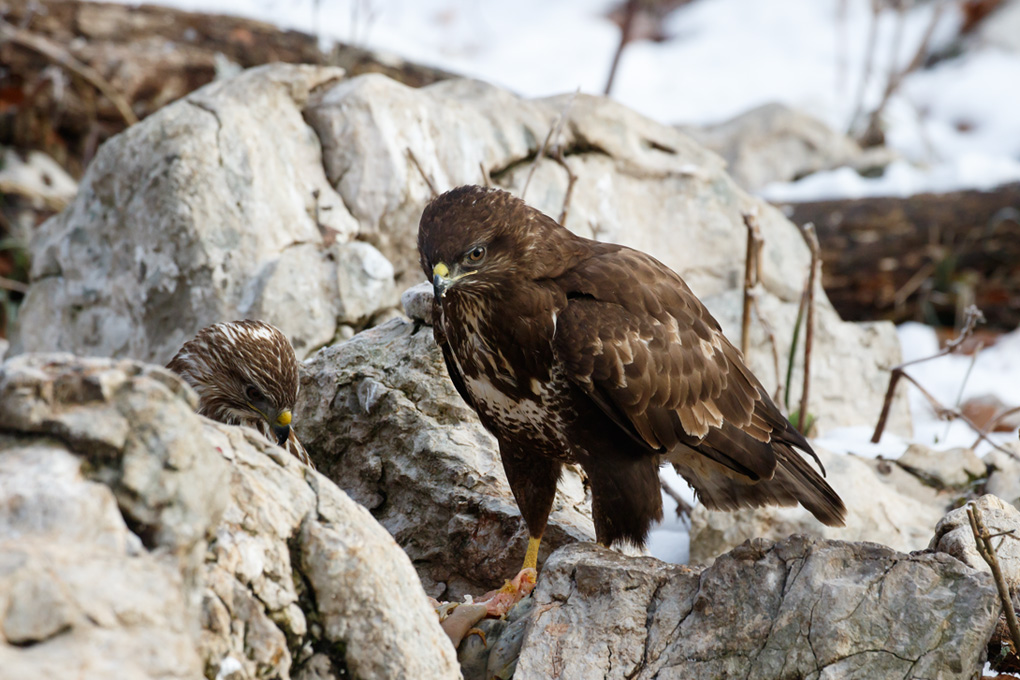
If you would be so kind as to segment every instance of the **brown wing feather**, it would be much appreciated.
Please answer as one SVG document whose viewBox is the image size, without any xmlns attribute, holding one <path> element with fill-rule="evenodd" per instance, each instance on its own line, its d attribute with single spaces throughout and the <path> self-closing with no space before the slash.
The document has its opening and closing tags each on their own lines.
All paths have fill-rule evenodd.
<svg viewBox="0 0 1020 680">
<path fill-rule="evenodd" d="M 725 433 L 729 446 L 706 446 L 703 454 L 751 479 L 770 479 L 777 461 L 768 444 L 775 426 L 786 421 L 763 400 L 764 390 L 740 362 L 736 352 L 722 334 L 718 324 L 677 275 L 653 258 L 629 249 L 609 245 L 558 280 L 568 299 L 567 307 L 559 315 L 555 340 L 557 354 L 573 380 L 599 401 L 610 404 L 625 415 L 631 429 L 651 450 L 666 451 L 679 445 L 698 446 L 707 439 Z"/>
</svg>

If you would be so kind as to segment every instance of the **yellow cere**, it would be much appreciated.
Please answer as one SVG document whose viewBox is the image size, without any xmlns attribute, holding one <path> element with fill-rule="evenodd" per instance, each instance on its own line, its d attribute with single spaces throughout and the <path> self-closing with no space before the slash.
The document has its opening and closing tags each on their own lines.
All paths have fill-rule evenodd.
<svg viewBox="0 0 1020 680">
<path fill-rule="evenodd" d="M 449 276 L 449 270 L 446 264 L 440 263 L 434 266 L 433 270 L 433 274 L 445 278 Z"/>
<path fill-rule="evenodd" d="M 287 410 L 280 413 L 277 419 L 277 425 L 282 426 L 287 426 L 291 423 L 292 419 L 292 414 L 290 410 Z"/>
</svg>

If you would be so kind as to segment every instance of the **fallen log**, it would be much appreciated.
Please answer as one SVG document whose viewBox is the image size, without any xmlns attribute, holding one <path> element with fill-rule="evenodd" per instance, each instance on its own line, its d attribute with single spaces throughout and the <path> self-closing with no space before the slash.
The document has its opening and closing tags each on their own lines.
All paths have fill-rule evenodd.
<svg viewBox="0 0 1020 680">
<path fill-rule="evenodd" d="M 905 198 L 890 197 L 818 201 L 783 205 L 785 212 L 797 225 L 814 222 L 822 248 L 823 286 L 840 315 L 849 320 L 887 319 L 897 322 L 916 320 L 939 325 L 957 325 L 967 304 L 975 304 L 983 310 L 990 326 L 1010 331 L 1020 325 L 1020 183 L 1010 183 L 988 191 L 967 190 L 940 194 L 921 194 Z"/>
</svg>

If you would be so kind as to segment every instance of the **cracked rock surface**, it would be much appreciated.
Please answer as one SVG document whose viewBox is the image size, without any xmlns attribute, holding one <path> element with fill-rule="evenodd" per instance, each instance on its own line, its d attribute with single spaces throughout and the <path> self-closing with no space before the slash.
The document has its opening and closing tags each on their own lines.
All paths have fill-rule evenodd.
<svg viewBox="0 0 1020 680">
<path fill-rule="evenodd" d="M 752 540 L 717 559 L 712 567 L 695 569 L 665 564 L 650 558 L 625 557 L 588 543 L 562 548 L 544 565 L 514 678 L 518 680 L 620 678 L 778 679 L 787 678 L 972 678 L 981 668 L 988 639 L 998 617 L 999 601 L 991 578 L 942 553 L 903 554 L 877 544 L 841 542 L 794 536 L 779 542 Z"/>
<path fill-rule="evenodd" d="M 302 438 L 320 472 L 332 479 L 388 529 L 413 562 L 428 594 L 442 600 L 460 599 L 465 594 L 478 595 L 499 586 L 520 569 L 528 536 L 504 474 L 495 439 L 484 430 L 473 411 L 461 400 L 447 374 L 429 326 L 396 319 L 361 333 L 345 343 L 322 350 L 306 363 L 296 411 L 303 415 Z M 594 539 L 589 505 L 578 474 L 568 467 L 561 478 L 541 553 L 543 559 L 555 548 L 569 542 Z"/>
<path fill-rule="evenodd" d="M 439 626 L 408 558 L 371 515 L 326 479 L 308 469 L 253 430 L 222 425 L 194 414 L 195 394 L 167 370 L 135 362 L 28 353 L 5 362 L 0 371 L 0 673 L 4 678 L 64 677 L 70 668 L 81 678 L 394 678 L 458 678 L 455 652 Z"/>
</svg>

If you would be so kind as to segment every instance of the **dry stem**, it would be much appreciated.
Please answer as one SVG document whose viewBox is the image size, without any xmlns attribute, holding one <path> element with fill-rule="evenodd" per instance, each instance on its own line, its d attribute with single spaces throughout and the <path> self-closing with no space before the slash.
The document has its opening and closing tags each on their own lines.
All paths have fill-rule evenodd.
<svg viewBox="0 0 1020 680">
<path fill-rule="evenodd" d="M 741 339 L 741 351 L 746 361 L 749 348 L 749 336 L 751 307 L 754 295 L 752 290 L 760 281 L 760 259 L 762 239 L 760 233 L 760 228 L 755 217 L 752 213 L 745 213 L 742 215 L 747 231 L 747 241 L 746 248 Z"/>
<path fill-rule="evenodd" d="M 624 50 L 630 39 L 630 35 L 633 21 L 638 9 L 640 0 L 628 0 L 624 12 L 624 20 L 621 30 L 620 42 L 614 55 L 604 91 L 604 95 L 609 95 L 611 90 L 620 59 Z"/>
<path fill-rule="evenodd" d="M 538 151 L 531 165 L 524 185 L 522 189 L 520 197 L 524 200 L 528 187 L 540 160 L 545 155 L 550 142 L 552 140 L 559 135 L 563 125 L 567 118 L 573 102 L 580 90 L 578 88 L 567 101 L 563 109 L 560 113 L 556 121 L 551 127 L 542 145 Z"/>
<path fill-rule="evenodd" d="M 797 427 L 806 436 L 805 425 L 807 421 L 811 357 L 813 345 L 815 301 L 815 290 L 820 258 L 820 247 L 813 223 L 806 223 L 803 228 L 803 233 L 809 247 L 811 255 L 810 269 L 805 293 L 806 299 L 806 311 L 803 383 Z"/>
<path fill-rule="evenodd" d="M 776 377 L 776 390 L 774 394 L 774 401 L 779 402 L 781 397 L 783 382 L 780 361 L 780 356 L 774 331 L 769 323 L 762 314 L 758 306 L 758 299 L 756 294 L 752 296 L 752 304 L 754 312 L 765 332 L 771 346 Z"/>
<path fill-rule="evenodd" d="M 139 121 L 128 102 L 98 71 L 76 59 L 60 45 L 44 37 L 16 27 L 0 18 L 0 39 L 5 40 L 38 53 L 82 78 L 110 100 L 128 126 L 133 125 Z"/>
<path fill-rule="evenodd" d="M 940 0 L 933 12 L 931 20 L 913 57 L 907 65 L 898 71 L 894 70 L 894 66 L 890 65 L 890 74 L 881 101 L 869 116 L 869 120 L 862 137 L 866 141 L 872 139 L 877 140 L 880 127 L 880 118 L 893 94 L 898 90 L 905 76 L 917 69 L 923 64 L 928 51 L 928 47 L 940 19 L 948 3 L 946 0 Z M 897 53 L 902 34 L 902 26 L 905 18 L 901 15 L 893 47 L 893 54 Z M 905 8 L 901 7 L 900 12 L 905 14 Z"/>
<path fill-rule="evenodd" d="M 571 199 L 574 187 L 578 177 L 572 172 L 563 155 L 562 147 L 558 147 L 553 159 L 562 166 L 567 173 L 568 177 L 568 183 L 558 222 L 561 225 L 565 225 Z"/>
<path fill-rule="evenodd" d="M 411 161 L 414 165 L 430 190 L 433 198 L 437 197 L 438 193 L 433 182 L 427 174 L 426 174 L 414 153 L 408 146 L 406 149 L 406 153 Z"/>
<path fill-rule="evenodd" d="M 992 536 L 988 531 L 984 524 L 979 508 L 974 503 L 968 503 L 967 512 L 978 552 L 990 568 L 997 587 L 1012 641 L 1014 654 L 1020 654 L 1020 631 L 1009 590 L 1002 573 L 998 560 L 996 550 L 991 541 Z"/>
</svg>

